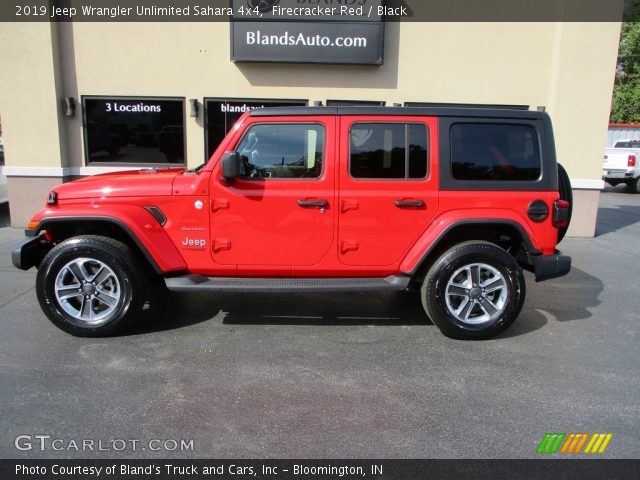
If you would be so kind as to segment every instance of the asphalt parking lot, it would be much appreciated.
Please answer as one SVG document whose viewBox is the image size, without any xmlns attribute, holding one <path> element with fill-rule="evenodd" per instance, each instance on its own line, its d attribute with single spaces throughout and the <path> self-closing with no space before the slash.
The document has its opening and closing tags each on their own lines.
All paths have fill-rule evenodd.
<svg viewBox="0 0 640 480">
<path fill-rule="evenodd" d="M 0 458 L 131 458 L 142 457 L 266 458 L 536 458 L 535 449 L 546 432 L 612 432 L 613 436 L 604 458 L 636 458 L 640 449 L 640 297 L 638 293 L 640 257 L 640 195 L 625 194 L 621 187 L 602 193 L 596 239 L 566 239 L 559 247 L 573 257 L 573 271 L 566 277 L 538 284 L 527 274 L 528 298 L 519 320 L 501 337 L 480 343 L 448 340 L 424 317 L 417 294 L 274 295 L 185 295 L 156 300 L 141 316 L 135 329 L 122 336 L 102 339 L 77 339 L 53 327 L 40 311 L 34 291 L 35 271 L 22 272 L 10 267 L 10 248 L 24 233 L 7 226 L 6 209 L 0 220 Z M 137 449 L 75 452 L 68 442 L 92 439 L 110 448 L 114 439 L 138 439 Z M 29 451 L 16 450 L 14 442 L 18 435 L 51 435 L 62 451 L 42 450 L 36 441 Z M 152 451 L 144 449 L 150 439 L 193 439 L 193 451 Z"/>
</svg>

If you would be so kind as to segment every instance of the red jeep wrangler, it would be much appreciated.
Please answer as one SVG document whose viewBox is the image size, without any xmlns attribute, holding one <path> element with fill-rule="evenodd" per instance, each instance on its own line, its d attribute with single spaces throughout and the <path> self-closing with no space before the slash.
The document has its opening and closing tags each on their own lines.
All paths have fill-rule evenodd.
<svg viewBox="0 0 640 480">
<path fill-rule="evenodd" d="M 426 314 L 447 336 L 464 339 L 488 338 L 505 330 L 518 316 L 526 296 L 522 268 L 532 271 L 538 281 L 565 275 L 570 269 L 570 258 L 559 254 L 555 247 L 565 234 L 571 214 L 571 189 L 566 173 L 556 162 L 551 122 L 544 112 L 439 108 L 299 107 L 261 109 L 246 113 L 231 130 L 207 163 L 191 170 L 171 168 L 99 175 L 60 185 L 50 192 L 46 207 L 34 216 L 26 231 L 27 238 L 15 246 L 12 256 L 16 268 L 38 267 L 36 290 L 42 309 L 54 324 L 73 335 L 94 336 L 112 334 L 134 318 L 145 301 L 150 277 L 162 278 L 170 291 L 308 292 L 383 291 L 419 289 Z"/>
</svg>

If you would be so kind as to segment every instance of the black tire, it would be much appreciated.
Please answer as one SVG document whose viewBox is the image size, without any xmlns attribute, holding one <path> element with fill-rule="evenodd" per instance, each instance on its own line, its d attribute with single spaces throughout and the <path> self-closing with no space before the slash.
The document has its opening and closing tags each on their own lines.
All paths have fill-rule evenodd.
<svg viewBox="0 0 640 480">
<path fill-rule="evenodd" d="M 572 189 L 570 179 L 566 171 L 562 165 L 558 163 L 558 175 L 559 193 L 560 199 L 569 202 L 569 208 L 567 226 L 558 229 L 558 239 L 557 243 L 560 243 L 566 234 L 571 220 L 573 207 L 573 200 Z"/>
<path fill-rule="evenodd" d="M 504 331 L 515 321 L 523 306 L 526 290 L 522 270 L 514 258 L 506 251 L 492 243 L 481 241 L 468 241 L 453 246 L 437 259 L 427 273 L 421 287 L 421 297 L 423 306 L 428 316 L 443 334 L 451 338 L 466 340 L 488 339 Z M 497 286 L 500 280 L 502 287 L 490 292 L 483 292 L 482 283 L 489 282 L 484 287 Z M 477 274 L 474 279 L 479 282 L 471 284 L 474 267 L 478 266 Z M 467 305 L 471 305 L 464 321 L 459 318 L 465 316 Z M 454 309 L 459 309 L 460 314 L 456 316 Z M 455 284 L 465 284 L 463 288 Z"/>
<path fill-rule="evenodd" d="M 85 235 L 69 239 L 55 246 L 44 258 L 37 272 L 36 285 L 36 293 L 42 309 L 46 315 L 56 326 L 75 336 L 97 337 L 110 335 L 124 328 L 140 310 L 145 300 L 144 294 L 145 278 L 144 271 L 138 260 L 131 250 L 123 243 L 106 237 Z"/>
<path fill-rule="evenodd" d="M 633 179 L 626 182 L 626 191 L 629 193 L 635 194 L 636 193 L 640 193 L 640 182 L 639 184 L 640 176 L 639 178 Z"/>
</svg>

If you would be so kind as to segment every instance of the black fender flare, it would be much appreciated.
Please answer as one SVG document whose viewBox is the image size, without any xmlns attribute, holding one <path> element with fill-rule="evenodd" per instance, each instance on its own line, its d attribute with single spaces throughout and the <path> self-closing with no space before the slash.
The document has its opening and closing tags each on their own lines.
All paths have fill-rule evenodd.
<svg viewBox="0 0 640 480">
<path fill-rule="evenodd" d="M 48 226 L 63 223 L 94 222 L 98 222 L 115 225 L 124 232 L 143 255 L 156 274 L 166 276 L 168 272 L 161 268 L 156 260 L 143 243 L 126 223 L 118 218 L 110 216 L 61 216 L 44 218 L 39 222 L 37 227 L 33 229 L 25 229 L 25 235 L 29 237 L 38 236 Z M 171 274 L 175 274 L 184 273 L 185 269 L 177 271 L 171 271 Z"/>
<path fill-rule="evenodd" d="M 482 219 L 476 218 L 475 219 L 463 220 L 450 224 L 437 236 L 435 240 L 424 252 L 412 270 L 404 273 L 414 276 L 424 264 L 426 260 L 437 248 L 445 237 L 453 230 L 460 227 L 472 225 L 498 225 L 512 227 L 518 232 L 523 241 L 526 248 L 526 253 L 530 256 L 542 255 L 541 251 L 534 247 L 532 242 L 529 236 L 522 226 L 515 221 L 506 219 L 486 218 Z"/>
</svg>

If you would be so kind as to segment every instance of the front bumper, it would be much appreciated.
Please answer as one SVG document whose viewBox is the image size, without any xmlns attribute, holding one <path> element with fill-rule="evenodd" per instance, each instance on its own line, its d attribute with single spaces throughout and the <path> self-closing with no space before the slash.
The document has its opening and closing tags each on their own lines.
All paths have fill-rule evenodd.
<svg viewBox="0 0 640 480">
<path fill-rule="evenodd" d="M 41 235 L 27 237 L 17 243 L 12 250 L 12 262 L 15 267 L 19 269 L 26 270 L 34 266 L 38 266 L 46 254 L 51 248 L 51 244 L 49 243 Z"/>
<path fill-rule="evenodd" d="M 571 257 L 566 255 L 562 255 L 558 251 L 551 255 L 538 255 L 533 257 L 533 270 L 536 282 L 542 281 L 563 276 L 569 272 L 571 268 Z"/>
</svg>

